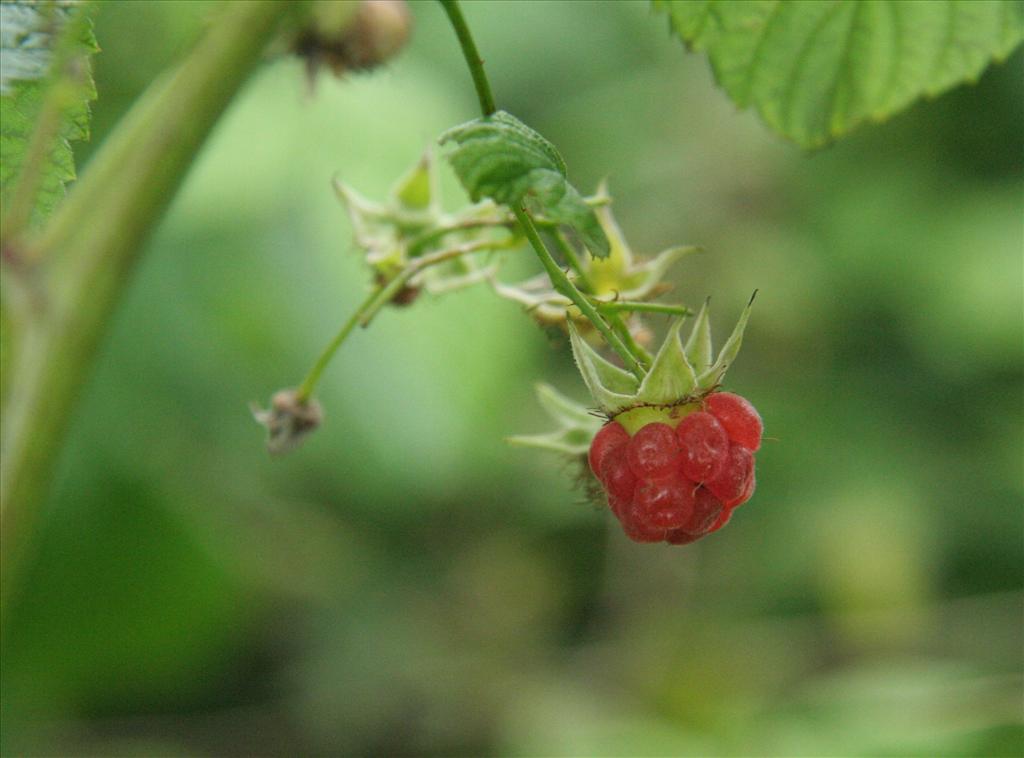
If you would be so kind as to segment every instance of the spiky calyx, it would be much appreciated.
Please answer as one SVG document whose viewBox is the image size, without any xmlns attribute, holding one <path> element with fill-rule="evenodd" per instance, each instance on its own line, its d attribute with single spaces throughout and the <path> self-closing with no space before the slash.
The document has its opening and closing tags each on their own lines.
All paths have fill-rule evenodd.
<svg viewBox="0 0 1024 758">
<path fill-rule="evenodd" d="M 674 321 L 650 368 L 641 380 L 605 359 L 569 324 L 573 352 L 578 368 L 595 401 L 608 418 L 616 420 L 632 435 L 649 423 L 662 422 L 675 428 L 689 414 L 700 409 L 703 399 L 721 385 L 727 371 L 738 354 L 754 298 L 752 295 L 731 334 L 715 358 L 713 354 L 710 322 L 707 302 L 701 309 L 685 346 L 679 337 L 683 318 Z"/>
</svg>

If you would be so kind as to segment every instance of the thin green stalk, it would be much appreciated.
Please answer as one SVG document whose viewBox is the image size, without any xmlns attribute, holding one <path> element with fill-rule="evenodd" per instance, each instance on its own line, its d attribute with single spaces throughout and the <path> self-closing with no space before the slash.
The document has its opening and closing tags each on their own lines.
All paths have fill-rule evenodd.
<svg viewBox="0 0 1024 758">
<path fill-rule="evenodd" d="M 449 19 L 457 36 L 474 83 L 482 112 L 485 117 L 492 115 L 497 110 L 487 77 L 483 68 L 483 63 L 469 29 L 463 17 L 457 0 L 440 0 L 441 4 Z"/>
<path fill-rule="evenodd" d="M 344 323 L 333 339 L 326 345 L 313 366 L 300 385 L 296 393 L 296 399 L 300 402 L 305 402 L 311 397 L 325 370 L 337 352 L 357 325 L 364 328 L 368 326 L 377 313 L 417 274 L 432 266 L 469 254 L 499 249 L 503 244 L 489 241 L 478 241 L 417 258 L 412 260 L 397 274 L 384 285 L 373 288 L 366 298 Z"/>
<path fill-rule="evenodd" d="M 583 288 L 589 293 L 593 294 L 593 287 L 578 255 L 575 249 L 565 237 L 566 236 L 557 228 L 553 236 L 559 250 L 565 258 L 567 262 L 576 274 L 578 280 Z"/>
<path fill-rule="evenodd" d="M 356 309 L 344 323 L 333 339 L 326 345 L 313 366 L 300 385 L 296 393 L 296 400 L 300 403 L 305 403 L 311 396 L 323 373 L 336 353 L 359 322 L 363 314 L 375 301 L 383 290 L 383 285 L 373 288 L 361 305 Z"/>
<path fill-rule="evenodd" d="M 226 3 L 223 12 L 173 75 L 155 83 L 104 144 L 38 238 L 24 241 L 39 263 L 30 273 L 43 294 L 31 312 L 24 310 L 16 316 L 26 327 L 18 337 L 9 377 L 6 381 L 0 476 L 0 555 L 2 562 L 0 598 L 6 608 L 17 588 L 17 568 L 23 564 L 26 546 L 31 544 L 35 518 L 47 490 L 62 437 L 104 331 L 146 238 L 157 225 L 218 118 L 261 58 L 264 48 L 286 17 L 306 10 L 306 5 L 262 0 Z"/>
<path fill-rule="evenodd" d="M 464 221 L 454 225 L 438 228 L 425 233 L 410 242 L 407 254 L 411 259 L 417 257 L 426 246 L 450 234 L 478 228 L 500 228 L 507 229 L 511 222 L 510 220 L 477 219 Z"/>
<path fill-rule="evenodd" d="M 601 311 L 601 301 L 594 299 L 594 303 L 603 314 L 611 327 L 619 336 L 625 346 L 629 351 L 645 369 L 649 369 L 653 362 L 653 356 L 645 349 L 637 343 L 620 313 L 614 310 Z M 560 229 L 555 229 L 554 238 L 559 249 L 577 273 L 581 283 L 588 292 L 593 293 L 593 287 L 573 246 Z"/>
<path fill-rule="evenodd" d="M 528 214 L 522 208 L 514 207 L 512 209 L 553 284 L 556 290 L 570 299 L 587 319 L 592 322 L 605 339 L 610 347 L 621 357 L 627 369 L 639 379 L 643 379 L 645 372 L 640 363 L 587 298 L 572 282 L 550 254 Z"/>
<path fill-rule="evenodd" d="M 619 354 L 627 368 L 641 380 L 646 373 L 640 362 L 589 301 L 570 280 L 554 260 L 540 236 L 529 214 L 522 208 L 513 206 L 512 210 L 556 289 L 570 299 L 580 310 L 584 317 L 591 321 L 614 351 Z M 487 117 L 496 112 L 496 106 L 478 49 L 461 13 L 457 0 L 439 0 L 453 27 L 474 82 L 483 115 Z"/>
<path fill-rule="evenodd" d="M 594 304 L 600 312 L 611 314 L 626 312 L 643 312 L 681 316 L 688 316 L 693 315 L 693 311 L 685 306 L 637 301 L 607 301 L 593 300 Z"/>
<path fill-rule="evenodd" d="M 619 314 L 611 314 L 609 318 L 609 322 L 629 350 L 636 356 L 638 361 L 646 370 L 650 369 L 653 363 L 653 356 L 636 341 L 628 326 Z"/>
<path fill-rule="evenodd" d="M 376 301 L 370 306 L 360 319 L 359 323 L 362 328 L 368 326 L 377 312 L 399 292 L 415 275 L 432 266 L 469 254 L 480 252 L 495 251 L 508 246 L 508 243 L 498 243 L 487 240 L 480 240 L 414 259 L 386 285 L 382 291 L 378 293 Z"/>
</svg>

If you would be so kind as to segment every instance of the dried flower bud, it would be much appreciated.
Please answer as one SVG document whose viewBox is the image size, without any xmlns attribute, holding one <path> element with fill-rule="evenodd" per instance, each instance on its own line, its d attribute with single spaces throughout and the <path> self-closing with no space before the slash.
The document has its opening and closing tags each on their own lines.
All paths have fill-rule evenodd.
<svg viewBox="0 0 1024 758">
<path fill-rule="evenodd" d="M 369 70 L 393 58 L 407 42 L 411 29 L 411 16 L 405 0 L 361 0 L 353 12 L 349 3 L 320 0 L 313 5 L 311 24 L 299 33 L 293 46 L 296 53 L 306 59 L 311 81 L 323 64 L 339 77 L 348 72 Z"/>
<path fill-rule="evenodd" d="M 421 287 L 414 285 L 406 284 L 399 289 L 391 298 L 390 303 L 395 306 L 400 307 L 410 306 L 417 299 L 421 292 Z M 389 280 L 383 273 L 379 272 L 374 277 L 375 284 L 382 287 L 387 285 Z"/>
<path fill-rule="evenodd" d="M 267 448 L 270 453 L 276 455 L 287 453 L 301 445 L 305 438 L 321 424 L 323 417 L 322 409 L 319 403 L 312 399 L 303 401 L 298 398 L 297 391 L 293 389 L 285 389 L 273 394 L 269 409 L 262 409 L 254 404 L 251 408 L 255 420 L 267 429 Z"/>
</svg>

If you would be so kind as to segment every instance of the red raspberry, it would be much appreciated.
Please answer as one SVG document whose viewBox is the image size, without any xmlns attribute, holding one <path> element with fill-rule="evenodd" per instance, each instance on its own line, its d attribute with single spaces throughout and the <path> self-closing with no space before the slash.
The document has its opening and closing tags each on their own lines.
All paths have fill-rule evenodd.
<svg viewBox="0 0 1024 758">
<path fill-rule="evenodd" d="M 625 518 L 629 518 L 629 512 L 633 505 L 632 500 L 626 500 L 609 493 L 607 496 L 609 506 L 613 514 L 621 521 Z"/>
<path fill-rule="evenodd" d="M 747 484 L 739 498 L 730 502 L 729 509 L 731 510 L 747 501 L 754 493 L 756 486 L 756 473 L 752 468 L 750 477 L 747 482 Z"/>
<path fill-rule="evenodd" d="M 689 519 L 678 527 L 669 531 L 665 540 L 671 544 L 687 544 L 710 532 L 717 521 L 725 510 L 721 502 L 716 498 L 704 487 L 698 487 L 694 494 L 694 507 Z"/>
<path fill-rule="evenodd" d="M 697 486 L 677 472 L 664 477 L 642 481 L 635 492 L 634 501 L 634 513 L 648 526 L 664 530 L 682 527 L 690 522 L 694 515 L 694 492 Z"/>
<path fill-rule="evenodd" d="M 664 539 L 665 542 L 675 545 L 686 545 L 699 539 L 705 535 L 699 534 L 691 534 L 682 529 L 674 529 L 668 531 Z"/>
<path fill-rule="evenodd" d="M 738 444 L 730 446 L 727 464 L 718 477 L 705 483 L 708 490 L 723 502 L 726 508 L 730 508 L 742 501 L 750 480 L 753 476 L 754 464 L 753 454 L 746 448 Z"/>
<path fill-rule="evenodd" d="M 722 502 L 703 486 L 695 492 L 695 505 L 693 519 L 682 527 L 691 533 L 706 534 L 724 509 Z"/>
<path fill-rule="evenodd" d="M 666 530 L 645 526 L 632 519 L 621 519 L 623 530 L 627 537 L 635 542 L 646 543 L 654 543 L 663 541 L 666 537 Z"/>
<path fill-rule="evenodd" d="M 601 464 L 600 478 L 608 495 L 626 503 L 632 503 L 637 483 L 637 479 L 623 454 L 624 448 L 621 446 L 606 453 Z"/>
<path fill-rule="evenodd" d="M 726 392 L 718 392 L 707 396 L 704 401 L 705 409 L 716 418 L 725 430 L 730 440 L 755 453 L 759 448 L 763 431 L 763 423 L 761 417 L 751 403 L 741 396 Z"/>
<path fill-rule="evenodd" d="M 668 423 L 653 421 L 642 426 L 632 437 L 622 424 L 613 421 L 603 426 L 595 436 L 589 451 L 590 467 L 604 487 L 610 507 L 630 539 L 637 542 L 666 542 L 679 545 L 692 542 L 723 527 L 730 520 L 733 509 L 751 497 L 756 486 L 753 451 L 759 447 L 763 424 L 753 407 L 741 397 L 725 392 L 706 396 L 703 411 L 684 406 L 666 410 L 662 418 L 673 423 L 682 416 L 675 429 Z"/>
<path fill-rule="evenodd" d="M 612 450 L 629 442 L 630 437 L 628 433 L 619 423 L 613 421 L 604 425 L 597 433 L 592 441 L 588 456 L 590 467 L 595 476 L 601 477 L 601 465 L 606 455 Z"/>
<path fill-rule="evenodd" d="M 694 412 L 682 420 L 676 430 L 677 437 L 683 452 L 682 469 L 685 476 L 696 482 L 704 482 L 715 478 L 722 472 L 728 459 L 729 439 L 726 432 L 713 415 L 705 412 Z"/>
<path fill-rule="evenodd" d="M 632 437 L 626 447 L 626 456 L 634 472 L 638 477 L 647 478 L 666 476 L 678 470 L 681 460 L 681 452 L 675 432 L 670 425 L 655 422 L 647 424 Z"/>
<path fill-rule="evenodd" d="M 708 530 L 706 534 L 710 534 L 720 529 L 728 523 L 731 517 L 733 508 L 723 508 L 715 521 Z"/>
</svg>

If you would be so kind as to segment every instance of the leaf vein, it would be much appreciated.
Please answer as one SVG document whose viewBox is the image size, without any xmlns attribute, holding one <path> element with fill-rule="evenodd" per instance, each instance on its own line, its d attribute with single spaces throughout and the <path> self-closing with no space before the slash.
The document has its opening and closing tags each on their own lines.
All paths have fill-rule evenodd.
<svg viewBox="0 0 1024 758">
<path fill-rule="evenodd" d="M 769 36 L 770 30 L 780 16 L 780 11 L 783 7 L 781 0 L 777 0 L 764 21 L 760 35 L 749 64 L 742 97 L 736 98 L 743 105 L 748 104 L 753 86 L 754 80 L 763 60 L 764 45 Z"/>
</svg>

